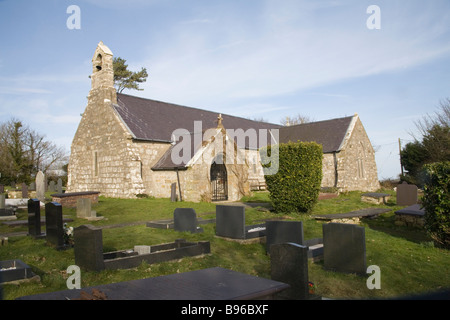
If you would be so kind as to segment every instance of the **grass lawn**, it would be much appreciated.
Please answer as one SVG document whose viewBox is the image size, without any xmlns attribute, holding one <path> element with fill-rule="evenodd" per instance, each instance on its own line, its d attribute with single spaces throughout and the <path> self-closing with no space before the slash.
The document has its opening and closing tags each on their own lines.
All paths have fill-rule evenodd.
<svg viewBox="0 0 450 320">
<path fill-rule="evenodd" d="M 81 286 L 83 287 L 157 276 L 218 266 L 270 279 L 270 259 L 265 252 L 265 245 L 260 243 L 242 244 L 215 237 L 215 224 L 201 225 L 205 232 L 197 234 L 150 228 L 144 226 L 147 221 L 173 217 L 173 210 L 177 207 L 193 207 L 199 216 L 206 219 L 215 217 L 215 203 L 172 202 L 168 199 L 115 199 L 100 197 L 99 203 L 92 206 L 99 216 L 104 216 L 103 220 L 92 222 L 76 218 L 76 209 L 63 208 L 63 214 L 75 220 L 68 225 L 74 227 L 84 224 L 91 224 L 97 226 L 124 224 L 139 222 L 140 224 L 103 229 L 104 252 L 131 248 L 135 245 L 150 245 L 173 241 L 178 238 L 183 238 L 189 241 L 211 241 L 211 254 L 151 265 L 143 263 L 137 268 L 122 270 L 106 270 L 99 272 L 81 272 Z M 381 289 L 369 290 L 366 285 L 367 277 L 333 272 L 323 270 L 323 262 L 309 263 L 309 279 L 316 284 L 316 293 L 325 297 L 340 299 L 380 298 L 395 297 L 428 292 L 450 287 L 450 251 L 434 247 L 430 239 L 423 230 L 396 226 L 394 211 L 401 208 L 395 205 L 395 194 L 389 204 L 377 206 L 393 210 L 374 219 L 364 220 L 361 225 L 365 227 L 367 265 L 378 265 L 381 271 Z M 0 260 L 20 259 L 30 266 L 36 274 L 40 276 L 40 281 L 17 284 L 7 284 L 3 286 L 3 299 L 14 299 L 21 296 L 66 289 L 67 267 L 75 264 L 73 248 L 62 251 L 58 251 L 46 245 L 44 240 L 36 240 L 26 236 L 10 237 L 7 246 L 0 246 Z M 311 214 L 342 213 L 374 206 L 360 201 L 360 192 L 350 192 L 333 199 L 320 200 L 311 213 L 283 215 L 285 218 L 303 221 L 305 239 L 322 237 L 322 223 L 311 218 Z M 246 224 L 261 223 L 261 219 L 280 218 L 279 214 L 254 208 L 246 209 Z M 267 192 L 256 192 L 254 196 L 242 199 L 246 201 L 263 202 L 270 202 Z M 10 227 L 0 224 L 0 234 L 22 231 L 27 231 L 26 227 Z M 17 219 L 27 219 L 27 211 L 20 211 Z"/>
</svg>

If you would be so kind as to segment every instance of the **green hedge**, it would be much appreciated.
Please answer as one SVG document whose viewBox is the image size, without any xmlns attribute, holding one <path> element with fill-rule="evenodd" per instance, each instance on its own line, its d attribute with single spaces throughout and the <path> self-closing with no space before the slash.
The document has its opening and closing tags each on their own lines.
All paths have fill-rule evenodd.
<svg viewBox="0 0 450 320">
<path fill-rule="evenodd" d="M 426 175 L 425 179 L 424 194 L 422 202 L 426 212 L 425 217 L 425 227 L 437 245 L 445 248 L 450 249 L 450 197 L 449 193 L 450 189 L 450 161 L 445 161 L 424 165 Z"/>
<path fill-rule="evenodd" d="M 290 143 L 280 144 L 261 150 L 261 158 L 264 169 L 270 167 L 277 160 L 278 169 L 275 173 L 269 174 L 265 174 L 265 178 L 271 201 L 276 212 L 284 213 L 295 212 L 309 212 L 317 201 L 320 189 L 322 177 L 322 159 L 323 157 L 322 146 L 314 142 L 288 142 Z"/>
</svg>

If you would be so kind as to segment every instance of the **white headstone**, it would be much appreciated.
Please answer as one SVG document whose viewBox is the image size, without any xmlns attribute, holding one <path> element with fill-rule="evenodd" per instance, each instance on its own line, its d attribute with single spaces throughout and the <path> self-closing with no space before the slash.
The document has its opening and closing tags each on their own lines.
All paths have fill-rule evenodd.
<svg viewBox="0 0 450 320">
<path fill-rule="evenodd" d="M 45 177 L 41 170 L 39 171 L 36 176 L 36 197 L 42 202 L 46 201 L 45 200 Z"/>
</svg>

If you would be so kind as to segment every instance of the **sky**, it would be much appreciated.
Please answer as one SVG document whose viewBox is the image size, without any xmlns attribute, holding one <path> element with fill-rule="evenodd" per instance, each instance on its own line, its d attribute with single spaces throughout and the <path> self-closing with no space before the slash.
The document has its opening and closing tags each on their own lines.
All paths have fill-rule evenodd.
<svg viewBox="0 0 450 320">
<path fill-rule="evenodd" d="M 126 1 L 112 0 L 0 0 L 0 123 L 16 118 L 69 152 L 71 143 L 86 105 L 91 83 L 92 59 L 97 44 L 101 41 L 110 48 L 114 55 L 126 59 L 130 70 L 138 71 L 144 66 L 150 76 L 141 87 L 143 91 L 130 90 L 123 93 L 227 114 L 278 123 L 287 116 L 302 115 L 317 121 L 358 114 L 375 149 L 379 180 L 396 179 L 401 171 L 399 156 L 399 139 L 402 146 L 419 136 L 415 123 L 427 115 L 438 111 L 440 101 L 450 97 L 450 0 L 419 1 L 415 0 L 315 0 L 130 0 Z M 72 10 L 74 4 L 79 10 Z"/>
</svg>

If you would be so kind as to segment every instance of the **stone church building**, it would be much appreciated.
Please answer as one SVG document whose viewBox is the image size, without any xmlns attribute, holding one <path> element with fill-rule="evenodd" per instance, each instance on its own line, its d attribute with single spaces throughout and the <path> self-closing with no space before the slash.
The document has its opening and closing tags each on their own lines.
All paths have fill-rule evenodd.
<svg viewBox="0 0 450 320">
<path fill-rule="evenodd" d="M 73 140 L 68 170 L 67 192 L 90 191 L 100 191 L 104 197 L 132 198 L 142 195 L 158 197 L 170 197 L 172 184 L 176 185 L 177 193 L 182 200 L 195 201 L 238 200 L 253 189 L 264 185 L 264 177 L 258 149 L 267 145 L 291 141 L 315 141 L 323 145 L 323 187 L 335 187 L 342 191 L 356 190 L 373 191 L 379 188 L 374 151 L 358 115 L 286 127 L 208 111 L 117 93 L 114 87 L 113 54 L 101 41 L 95 51 L 92 61 L 91 89 L 88 96 L 88 102 Z"/>
</svg>

